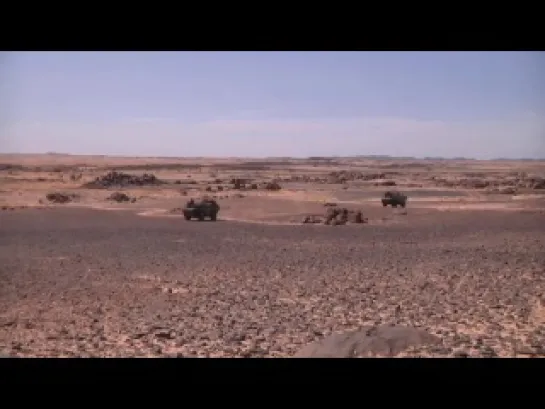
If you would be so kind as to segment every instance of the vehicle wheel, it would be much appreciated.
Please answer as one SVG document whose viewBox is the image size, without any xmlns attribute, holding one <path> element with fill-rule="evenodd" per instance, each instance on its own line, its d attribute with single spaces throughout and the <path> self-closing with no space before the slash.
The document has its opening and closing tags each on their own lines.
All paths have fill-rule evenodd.
<svg viewBox="0 0 545 409">
<path fill-rule="evenodd" d="M 392 207 L 397 208 L 397 204 L 392 204 Z"/>
<path fill-rule="evenodd" d="M 216 221 L 217 217 L 217 216 L 216 214 L 212 214 L 210 217 L 211 221 Z"/>
<path fill-rule="evenodd" d="M 387 203 L 382 203 L 383 207 L 387 207 Z"/>
<path fill-rule="evenodd" d="M 191 216 L 189 215 L 184 215 L 185 220 L 187 221 L 191 220 Z"/>
</svg>

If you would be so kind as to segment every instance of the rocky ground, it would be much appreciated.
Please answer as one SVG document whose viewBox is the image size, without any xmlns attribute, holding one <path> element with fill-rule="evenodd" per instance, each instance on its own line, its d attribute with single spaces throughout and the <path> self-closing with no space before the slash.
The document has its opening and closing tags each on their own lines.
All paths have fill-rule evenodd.
<svg viewBox="0 0 545 409">
<path fill-rule="evenodd" d="M 0 212 L 0 354 L 19 356 L 191 356 L 286 357 L 331 334 L 369 326 L 395 324 L 421 328 L 438 337 L 441 342 L 403 352 L 410 356 L 541 356 L 545 348 L 545 214 L 541 211 L 429 211 L 426 216 L 412 219 L 409 212 L 406 223 L 350 225 L 339 228 L 310 225 L 270 225 L 229 221 L 184 223 L 183 219 L 140 217 L 128 212 L 45 208 Z"/>
</svg>

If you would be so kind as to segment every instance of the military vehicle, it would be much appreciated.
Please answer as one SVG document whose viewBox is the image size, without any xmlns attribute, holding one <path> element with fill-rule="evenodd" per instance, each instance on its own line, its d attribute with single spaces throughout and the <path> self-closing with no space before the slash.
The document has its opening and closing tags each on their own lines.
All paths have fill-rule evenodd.
<svg viewBox="0 0 545 409">
<path fill-rule="evenodd" d="M 384 196 L 381 200 L 384 207 L 386 207 L 390 205 L 395 208 L 395 207 L 400 206 L 404 208 L 405 208 L 407 200 L 407 196 L 402 194 L 402 193 L 395 191 L 387 191 L 384 195 Z"/>
<path fill-rule="evenodd" d="M 216 201 L 211 199 L 206 199 L 196 202 L 192 198 L 186 205 L 183 209 L 183 213 L 185 220 L 191 220 L 192 218 L 196 218 L 202 222 L 205 218 L 209 218 L 213 221 L 216 221 L 220 208 Z"/>
</svg>

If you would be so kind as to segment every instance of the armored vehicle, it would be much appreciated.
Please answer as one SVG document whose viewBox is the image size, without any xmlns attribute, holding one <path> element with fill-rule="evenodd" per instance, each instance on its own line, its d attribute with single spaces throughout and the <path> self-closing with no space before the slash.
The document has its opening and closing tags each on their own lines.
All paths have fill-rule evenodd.
<svg viewBox="0 0 545 409">
<path fill-rule="evenodd" d="M 404 208 L 406 205 L 407 200 L 407 196 L 402 194 L 402 193 L 395 191 L 388 191 L 383 195 L 385 196 L 381 199 L 383 207 L 388 207 L 386 206 L 390 205 L 395 208 L 399 205 L 400 206 Z"/>
<path fill-rule="evenodd" d="M 220 207 L 215 200 L 207 199 L 195 202 L 192 198 L 186 205 L 183 211 L 184 218 L 187 220 L 191 220 L 192 218 L 196 218 L 202 222 L 205 218 L 209 218 L 213 221 L 216 221 L 218 212 L 219 214 Z"/>
</svg>

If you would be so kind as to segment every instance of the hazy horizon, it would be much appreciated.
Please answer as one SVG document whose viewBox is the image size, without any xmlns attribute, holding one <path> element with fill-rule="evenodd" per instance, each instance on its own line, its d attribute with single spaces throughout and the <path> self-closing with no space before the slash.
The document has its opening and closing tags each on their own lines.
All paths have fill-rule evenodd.
<svg viewBox="0 0 545 409">
<path fill-rule="evenodd" d="M 363 156 L 537 159 L 545 158 L 545 60 L 543 52 L 1 52 L 0 57 L 0 153 L 37 153 L 58 152 L 63 154 L 162 157 L 304 157 Z"/>
<path fill-rule="evenodd" d="M 92 154 L 61 152 L 0 152 L 0 156 L 64 156 L 89 158 L 98 157 L 117 159 L 156 159 L 175 160 L 200 159 L 221 160 L 225 159 L 257 161 L 266 160 L 308 160 L 353 159 L 388 160 L 447 160 L 458 161 L 456 160 L 479 161 L 533 161 L 538 162 L 545 161 L 545 158 L 538 157 L 534 158 L 514 157 L 493 157 L 485 159 L 480 159 L 472 157 L 461 157 L 421 156 L 402 156 L 380 155 L 344 155 L 316 156 L 248 156 L 233 155 L 229 156 L 225 155 L 221 156 L 197 156 L 141 155 L 96 154 Z"/>
</svg>

